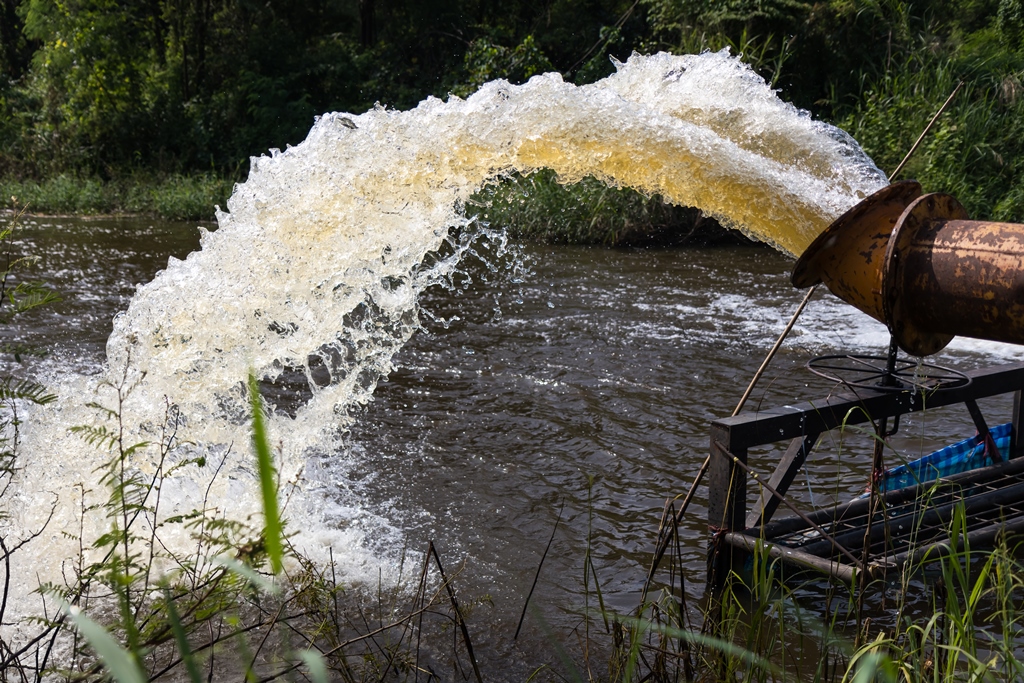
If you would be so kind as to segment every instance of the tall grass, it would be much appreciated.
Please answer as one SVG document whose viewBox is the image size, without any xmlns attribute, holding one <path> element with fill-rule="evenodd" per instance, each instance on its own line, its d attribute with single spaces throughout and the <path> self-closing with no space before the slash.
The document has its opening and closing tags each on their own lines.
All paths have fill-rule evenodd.
<svg viewBox="0 0 1024 683">
<path fill-rule="evenodd" d="M 911 54 L 880 76 L 864 80 L 862 96 L 854 103 L 841 107 L 837 124 L 853 135 L 881 168 L 895 168 L 933 114 L 964 78 L 964 87 L 904 170 L 902 177 L 920 180 L 926 192 L 946 192 L 957 198 L 965 207 L 972 218 L 1024 222 L 1024 91 L 1018 74 L 995 79 L 980 67 L 972 68 L 963 61 L 922 50 Z"/>
<path fill-rule="evenodd" d="M 552 171 L 543 170 L 529 175 L 514 175 L 475 194 L 468 204 L 467 211 L 496 227 L 505 228 L 515 238 L 551 244 L 577 244 L 615 246 L 653 245 L 670 246 L 693 242 L 704 243 L 744 238 L 721 227 L 715 220 L 702 215 L 698 209 L 669 205 L 659 196 L 645 196 L 631 189 L 611 187 L 596 178 L 588 177 L 577 183 L 562 185 Z"/>
<path fill-rule="evenodd" d="M 142 174 L 105 181 L 96 178 L 62 175 L 42 180 L 23 180 L 0 177 L 0 208 L 26 207 L 33 212 L 53 214 L 88 214 L 133 213 L 154 215 L 169 220 L 197 220 L 210 221 L 215 218 L 215 205 L 225 206 L 233 186 L 232 181 L 209 174 L 156 176 Z"/>
</svg>

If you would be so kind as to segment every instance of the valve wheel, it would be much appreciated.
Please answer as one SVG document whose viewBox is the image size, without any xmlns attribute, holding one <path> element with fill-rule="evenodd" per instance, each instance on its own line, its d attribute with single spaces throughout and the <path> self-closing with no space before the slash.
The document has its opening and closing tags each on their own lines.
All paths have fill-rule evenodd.
<svg viewBox="0 0 1024 683">
<path fill-rule="evenodd" d="M 840 354 L 815 357 L 805 365 L 813 373 L 831 381 L 855 388 L 894 392 L 909 391 L 932 392 L 967 387 L 971 382 L 971 378 L 959 371 L 950 368 L 908 359 L 896 360 L 890 370 L 888 358 L 881 356 Z"/>
</svg>

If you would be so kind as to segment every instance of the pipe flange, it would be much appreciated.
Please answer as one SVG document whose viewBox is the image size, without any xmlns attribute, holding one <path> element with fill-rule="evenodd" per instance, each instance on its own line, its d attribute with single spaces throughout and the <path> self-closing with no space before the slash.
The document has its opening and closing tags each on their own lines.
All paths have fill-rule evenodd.
<svg viewBox="0 0 1024 683">
<path fill-rule="evenodd" d="M 838 297 L 882 322 L 881 273 L 885 251 L 891 232 L 906 207 L 922 193 L 921 185 L 917 181 L 907 180 L 888 185 L 851 208 L 819 235 L 798 259 L 791 276 L 793 285 L 802 289 L 823 282 Z"/>
<path fill-rule="evenodd" d="M 798 259 L 791 276 L 792 284 L 798 288 L 806 288 L 824 281 L 823 277 L 830 272 L 832 263 L 845 257 L 851 244 L 857 242 L 856 235 L 885 232 L 877 238 L 884 243 L 896 222 L 906 207 L 922 194 L 921 184 L 914 180 L 903 180 L 886 186 L 855 205 L 837 219 L 813 241 Z"/>
<path fill-rule="evenodd" d="M 916 274 L 907 272 L 903 267 L 905 256 L 933 221 L 968 220 L 967 210 L 952 196 L 944 193 L 932 193 L 917 198 L 907 206 L 894 227 L 886 250 L 882 275 L 882 293 L 883 319 L 900 348 L 913 356 L 926 356 L 936 353 L 947 346 L 956 335 L 929 331 L 914 321 L 914 309 L 920 302 L 909 301 L 903 293 L 910 290 L 908 280 Z"/>
</svg>

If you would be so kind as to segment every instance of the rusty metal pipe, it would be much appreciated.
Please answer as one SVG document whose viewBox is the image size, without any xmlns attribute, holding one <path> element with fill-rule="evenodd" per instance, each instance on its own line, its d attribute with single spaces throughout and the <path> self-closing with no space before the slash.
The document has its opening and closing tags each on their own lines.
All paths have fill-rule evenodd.
<svg viewBox="0 0 1024 683">
<path fill-rule="evenodd" d="M 966 211 L 955 198 L 940 192 L 921 196 L 920 185 L 910 180 L 888 186 L 851 209 L 819 236 L 798 260 L 791 279 L 796 287 L 808 287 L 823 281 L 835 295 L 887 325 L 902 350 L 922 357 L 940 351 L 957 335 L 1024 345 L 1024 225 L 969 220 Z"/>
</svg>

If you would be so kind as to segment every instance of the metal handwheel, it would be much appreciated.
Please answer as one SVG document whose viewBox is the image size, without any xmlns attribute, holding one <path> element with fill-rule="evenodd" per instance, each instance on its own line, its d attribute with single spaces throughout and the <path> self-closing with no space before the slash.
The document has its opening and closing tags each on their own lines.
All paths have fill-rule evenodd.
<svg viewBox="0 0 1024 683">
<path fill-rule="evenodd" d="M 932 392 L 967 387 L 971 382 L 971 378 L 956 370 L 911 359 L 896 360 L 881 356 L 840 354 L 816 357 L 810 360 L 805 367 L 820 377 L 852 387 L 880 391 L 915 391 Z"/>
</svg>

